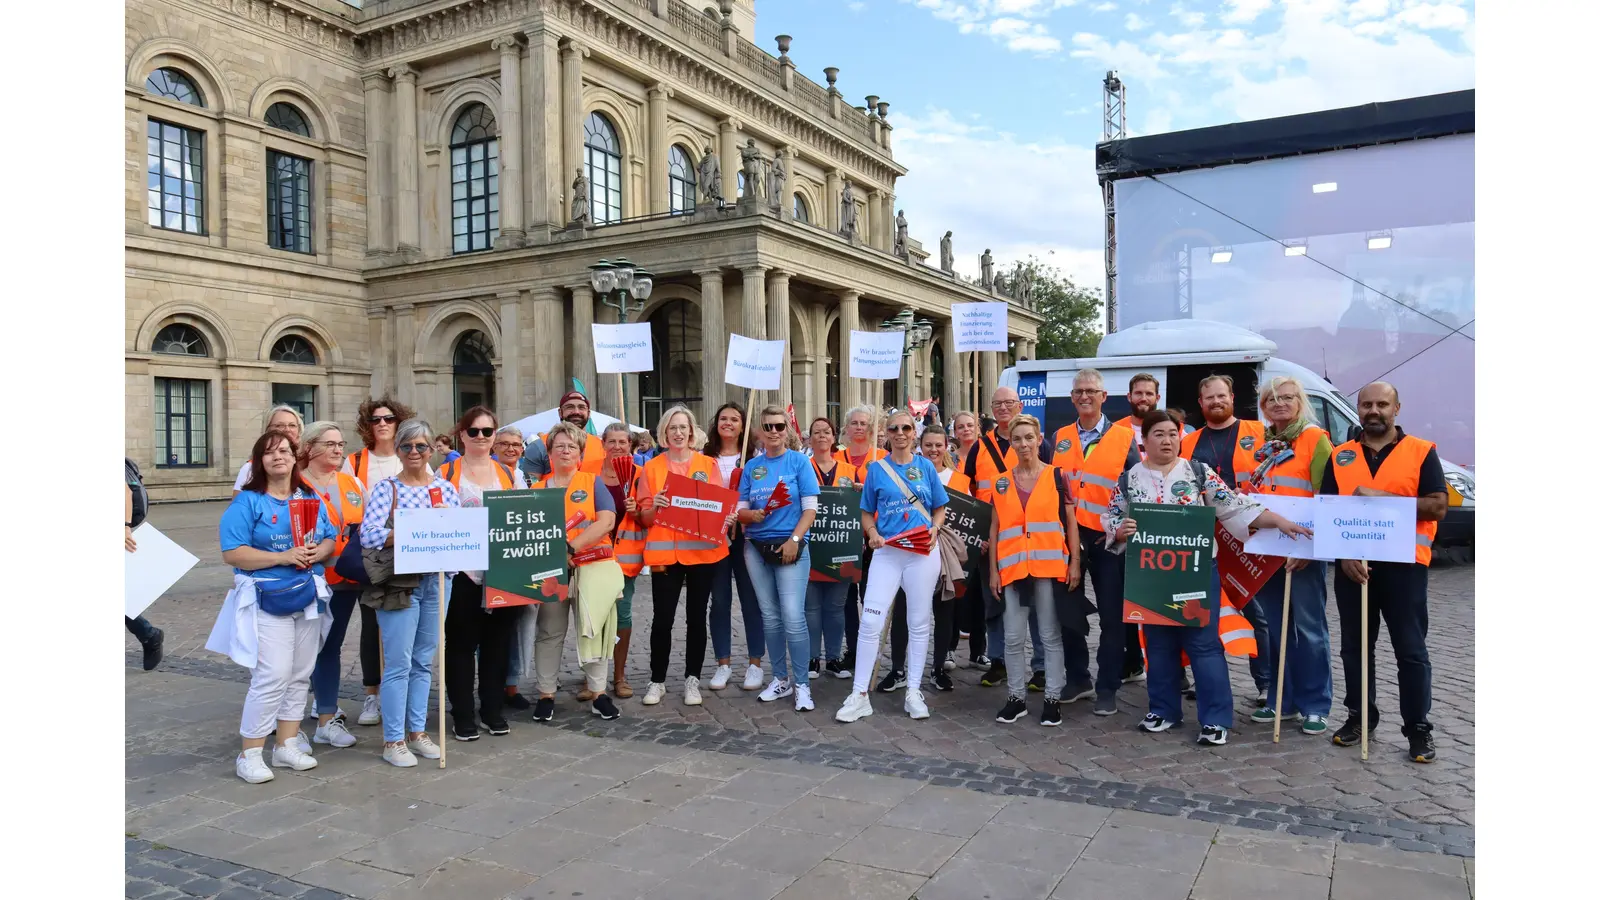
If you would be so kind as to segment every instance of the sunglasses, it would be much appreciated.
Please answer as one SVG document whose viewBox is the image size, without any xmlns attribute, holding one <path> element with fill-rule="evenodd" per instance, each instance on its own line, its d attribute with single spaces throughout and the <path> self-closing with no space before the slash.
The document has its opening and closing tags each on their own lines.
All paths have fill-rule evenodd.
<svg viewBox="0 0 1600 900">
<path fill-rule="evenodd" d="M 397 446 L 397 450 L 401 453 L 408 454 L 427 454 L 431 452 L 431 446 L 427 443 L 422 443 L 410 443 Z"/>
<path fill-rule="evenodd" d="M 496 430 L 493 426 L 484 428 L 470 427 L 463 429 L 466 436 L 475 438 L 484 437 L 491 437 Z"/>
<path fill-rule="evenodd" d="M 398 420 L 396 416 L 391 414 L 382 416 L 376 415 L 370 417 L 368 422 L 375 424 L 392 424 Z"/>
<path fill-rule="evenodd" d="M 887 427 L 887 431 L 892 434 L 897 434 L 914 432 L 916 426 L 908 424 L 901 424 L 899 425 L 891 425 Z"/>
<path fill-rule="evenodd" d="M 779 422 L 781 423 L 763 423 L 762 426 L 763 430 L 770 433 L 780 433 L 786 430 L 786 423 Z"/>
</svg>

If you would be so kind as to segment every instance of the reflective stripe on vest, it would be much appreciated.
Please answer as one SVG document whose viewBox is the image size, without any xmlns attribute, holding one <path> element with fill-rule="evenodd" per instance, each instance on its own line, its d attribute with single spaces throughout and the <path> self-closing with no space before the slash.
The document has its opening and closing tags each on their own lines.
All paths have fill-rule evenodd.
<svg viewBox="0 0 1600 900">
<path fill-rule="evenodd" d="M 1103 531 L 1102 516 L 1109 512 L 1109 505 L 1119 477 L 1124 470 L 1129 452 L 1134 443 L 1134 432 L 1127 426 L 1111 423 L 1086 458 L 1083 454 L 1075 424 L 1068 424 L 1056 432 L 1057 455 L 1053 464 L 1067 471 L 1073 479 L 1073 494 L 1076 505 L 1076 516 L 1080 527 Z"/>
<path fill-rule="evenodd" d="M 1256 656 L 1259 651 L 1255 638 L 1254 630 L 1247 618 L 1231 605 L 1225 602 L 1219 604 L 1221 614 L 1218 623 L 1219 636 L 1225 652 L 1232 656 L 1247 657 Z"/>
<path fill-rule="evenodd" d="M 1263 478 L 1262 491 L 1297 497 L 1313 497 L 1317 489 L 1311 480 L 1313 460 L 1317 445 L 1327 436 L 1323 430 L 1315 426 L 1307 426 L 1296 439 L 1292 446 L 1293 454 L 1290 459 L 1270 468 Z"/>
<path fill-rule="evenodd" d="M 1280 489 L 1287 488 L 1306 491 L 1308 496 L 1315 490 L 1311 481 L 1307 479 L 1284 477 L 1274 477 L 1269 472 L 1267 478 L 1267 485 L 1269 489 Z"/>
<path fill-rule="evenodd" d="M 1027 578 L 1063 580 L 1067 577 L 1065 531 L 1060 521 L 1061 499 L 1056 480 L 1057 470 L 1047 464 L 1041 470 L 1024 507 L 1020 489 L 1015 482 L 1015 472 L 1007 476 L 1011 483 L 993 494 L 994 514 L 997 518 L 996 547 L 996 565 L 1002 587 Z"/>
<path fill-rule="evenodd" d="M 1399 440 L 1380 465 L 1377 474 L 1372 473 L 1360 441 L 1350 441 L 1333 448 L 1333 470 L 1339 494 L 1352 495 L 1357 487 L 1366 487 L 1401 496 L 1416 497 L 1419 489 L 1421 467 L 1434 444 L 1407 434 Z M 1433 539 L 1437 536 L 1438 522 L 1419 519 L 1416 524 L 1416 563 L 1425 566 L 1431 564 Z"/>
</svg>

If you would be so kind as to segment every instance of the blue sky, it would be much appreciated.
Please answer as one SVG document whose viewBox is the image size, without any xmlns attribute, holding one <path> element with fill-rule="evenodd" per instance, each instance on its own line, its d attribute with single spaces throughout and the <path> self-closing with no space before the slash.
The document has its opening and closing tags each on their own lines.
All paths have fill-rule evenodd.
<svg viewBox="0 0 1600 900">
<path fill-rule="evenodd" d="M 1107 69 L 1116 69 L 1127 86 L 1129 132 L 1148 134 L 1474 87 L 1474 12 L 1472 0 L 862 0 L 757 0 L 756 42 L 776 54 L 775 34 L 793 35 L 790 55 L 804 74 L 822 84 L 824 66 L 840 67 L 839 88 L 854 106 L 873 93 L 889 101 L 895 156 L 911 170 L 897 190 L 914 238 L 936 254 L 939 235 L 953 229 L 958 272 L 976 273 L 978 253 L 990 246 L 1001 263 L 1036 252 L 1088 286 L 1103 286 L 1103 219 L 1093 168 L 1093 148 L 1100 136 L 1101 82 Z"/>
</svg>

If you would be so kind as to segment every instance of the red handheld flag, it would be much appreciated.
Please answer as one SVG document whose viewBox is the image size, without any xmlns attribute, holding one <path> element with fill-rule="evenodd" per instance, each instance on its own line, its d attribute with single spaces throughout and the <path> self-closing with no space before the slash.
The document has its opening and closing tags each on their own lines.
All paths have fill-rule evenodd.
<svg viewBox="0 0 1600 900">
<path fill-rule="evenodd" d="M 289 501 L 289 506 L 292 542 L 297 546 L 308 546 L 316 530 L 320 501 L 315 498 L 296 496 Z"/>
<path fill-rule="evenodd" d="M 428 492 L 431 506 L 434 508 L 440 508 L 444 506 L 444 502 L 441 488 L 435 486 L 429 488 Z"/>
</svg>

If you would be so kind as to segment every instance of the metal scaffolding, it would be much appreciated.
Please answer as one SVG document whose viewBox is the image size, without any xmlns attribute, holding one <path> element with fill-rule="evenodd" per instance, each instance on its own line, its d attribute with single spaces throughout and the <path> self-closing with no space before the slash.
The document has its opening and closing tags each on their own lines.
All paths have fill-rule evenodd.
<svg viewBox="0 0 1600 900">
<path fill-rule="evenodd" d="M 1106 287 L 1105 295 L 1106 315 L 1106 333 L 1113 333 L 1117 327 L 1117 314 L 1116 292 L 1117 282 L 1115 202 L 1113 181 L 1106 179 L 1102 183 L 1106 238 L 1105 255 Z M 1114 71 L 1107 71 L 1103 84 L 1103 115 L 1102 142 L 1126 138 L 1125 87 Z"/>
</svg>

